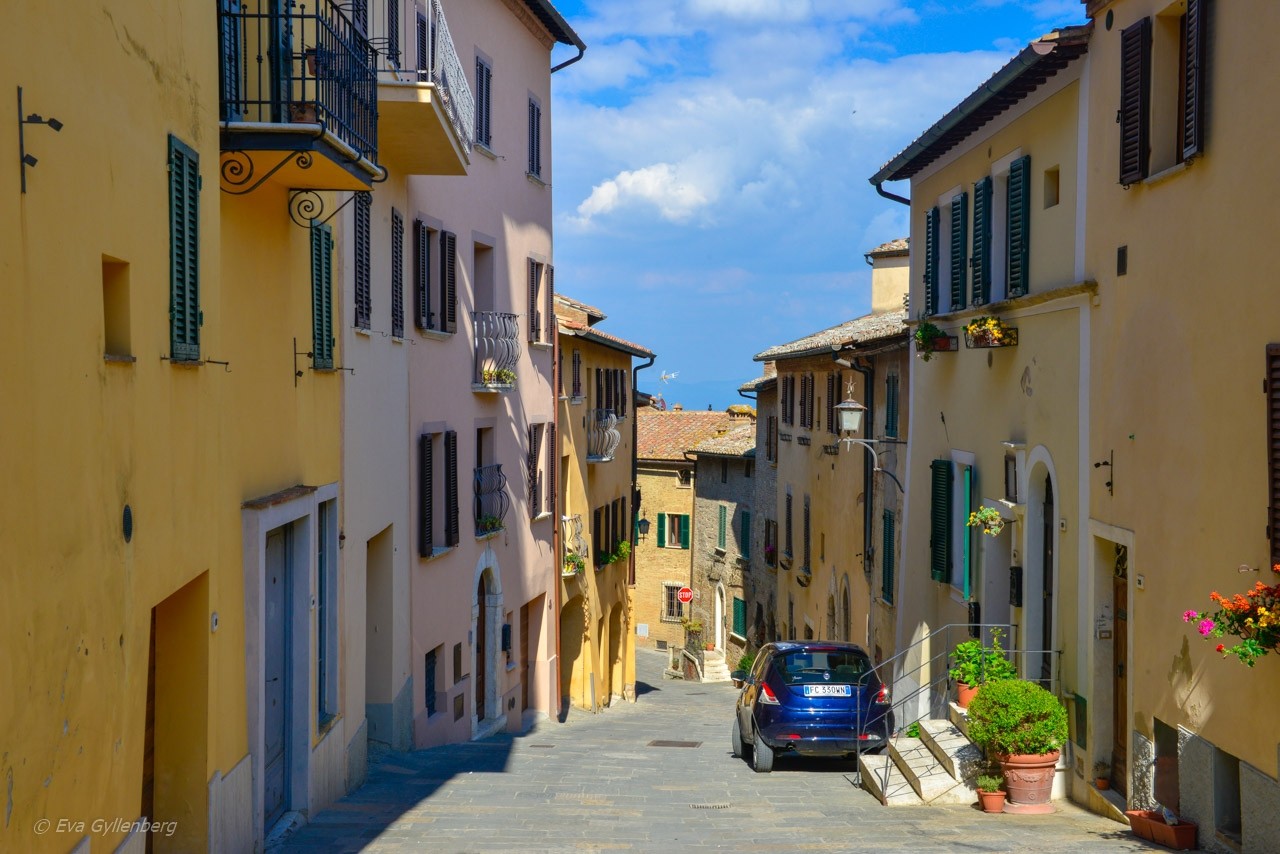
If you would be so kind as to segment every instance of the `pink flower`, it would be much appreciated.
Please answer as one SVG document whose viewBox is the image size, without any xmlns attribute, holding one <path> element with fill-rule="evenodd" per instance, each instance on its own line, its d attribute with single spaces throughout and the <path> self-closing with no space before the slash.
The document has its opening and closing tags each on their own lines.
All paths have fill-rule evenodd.
<svg viewBox="0 0 1280 854">
<path fill-rule="evenodd" d="M 1201 635 L 1205 637 L 1209 636 L 1215 626 L 1213 620 L 1209 619 L 1203 619 L 1198 625 L 1198 630 Z"/>
<path fill-rule="evenodd" d="M 1198 617 L 1197 612 L 1193 610 L 1188 610 L 1183 613 L 1182 618 L 1184 623 L 1189 621 Z"/>
</svg>

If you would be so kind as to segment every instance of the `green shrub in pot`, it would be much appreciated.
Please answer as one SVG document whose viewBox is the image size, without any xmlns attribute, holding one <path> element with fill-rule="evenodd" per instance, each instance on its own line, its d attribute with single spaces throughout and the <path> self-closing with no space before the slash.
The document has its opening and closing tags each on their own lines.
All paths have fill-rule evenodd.
<svg viewBox="0 0 1280 854">
<path fill-rule="evenodd" d="M 987 681 L 968 707 L 969 736 L 972 740 L 996 754 L 1013 755 L 1045 755 L 1061 749 L 1068 737 L 1068 722 L 1066 710 L 1054 695 L 1037 683 L 1020 680 Z"/>
</svg>

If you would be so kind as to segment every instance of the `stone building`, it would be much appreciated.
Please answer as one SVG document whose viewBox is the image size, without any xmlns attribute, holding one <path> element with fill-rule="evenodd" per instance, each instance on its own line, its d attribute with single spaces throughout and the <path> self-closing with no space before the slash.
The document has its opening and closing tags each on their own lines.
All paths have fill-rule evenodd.
<svg viewBox="0 0 1280 854">
<path fill-rule="evenodd" d="M 766 362 L 762 376 L 742 385 L 738 392 L 749 399 L 753 395 L 759 415 L 756 422 L 752 506 L 750 530 L 751 540 L 748 562 L 744 572 L 743 586 L 747 611 L 749 648 L 754 649 L 777 638 L 776 604 L 777 600 L 778 517 L 776 491 L 777 479 L 777 381 L 775 363 Z"/>
</svg>

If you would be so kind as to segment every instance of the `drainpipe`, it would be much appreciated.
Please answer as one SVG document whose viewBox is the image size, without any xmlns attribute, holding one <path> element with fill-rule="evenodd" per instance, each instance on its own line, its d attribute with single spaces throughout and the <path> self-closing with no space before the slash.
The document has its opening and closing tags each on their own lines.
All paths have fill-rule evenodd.
<svg viewBox="0 0 1280 854">
<path fill-rule="evenodd" d="M 754 402 L 757 401 L 757 393 L 750 393 L 739 389 L 738 392 L 740 396 L 746 399 Z"/>
<path fill-rule="evenodd" d="M 586 49 L 585 44 L 578 42 L 574 45 L 578 51 L 577 55 L 551 68 L 549 73 L 553 74 L 564 68 L 577 62 L 582 59 Z"/>
<path fill-rule="evenodd" d="M 878 181 L 874 183 L 874 188 L 879 195 L 885 198 L 905 205 L 910 206 L 910 199 L 898 195 L 890 192 L 883 189 L 882 182 Z"/>
<path fill-rule="evenodd" d="M 874 467 L 865 465 L 866 458 L 865 449 L 863 449 L 864 469 L 863 481 L 864 495 L 864 548 L 863 552 L 864 574 L 868 574 L 873 568 L 871 561 L 871 553 L 873 510 L 872 504 Z M 874 367 L 861 358 L 852 359 L 852 368 L 864 376 L 867 412 L 864 416 L 868 425 L 867 433 L 869 437 L 874 426 L 875 408 Z"/>
</svg>

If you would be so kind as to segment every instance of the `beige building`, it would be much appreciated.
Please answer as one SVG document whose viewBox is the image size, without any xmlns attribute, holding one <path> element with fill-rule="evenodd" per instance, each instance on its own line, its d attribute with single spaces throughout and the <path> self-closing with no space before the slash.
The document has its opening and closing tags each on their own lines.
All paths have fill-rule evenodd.
<svg viewBox="0 0 1280 854">
<path fill-rule="evenodd" d="M 748 563 L 744 572 L 743 585 L 747 612 L 749 648 L 756 649 L 765 643 L 777 639 L 776 609 L 777 593 L 778 535 L 776 485 L 776 443 L 772 441 L 777 431 L 777 390 L 776 367 L 772 362 L 765 362 L 763 376 L 740 386 L 739 393 L 745 398 L 753 401 L 758 413 L 754 441 L 754 461 L 751 527 Z"/>
<path fill-rule="evenodd" d="M 550 488 L 560 522 L 559 695 L 563 713 L 569 706 L 594 712 L 618 702 L 635 700 L 635 646 L 631 594 L 635 521 L 633 503 L 634 429 L 635 425 L 632 358 L 648 359 L 646 367 L 654 362 L 653 352 L 605 332 L 597 326 L 606 316 L 596 308 L 557 294 L 554 307 L 558 329 L 558 432 L 553 425 L 549 446 L 556 449 L 559 489 Z"/>
</svg>

